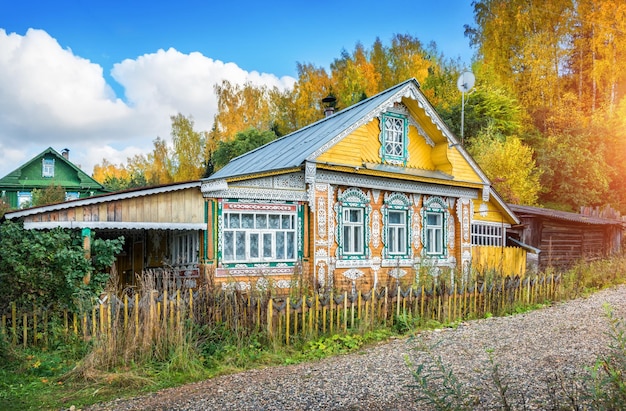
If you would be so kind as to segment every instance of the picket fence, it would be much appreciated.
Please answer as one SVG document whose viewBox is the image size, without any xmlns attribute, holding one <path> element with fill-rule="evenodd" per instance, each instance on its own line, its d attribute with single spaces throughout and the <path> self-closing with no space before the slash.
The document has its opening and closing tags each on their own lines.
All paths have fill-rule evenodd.
<svg viewBox="0 0 626 411">
<path fill-rule="evenodd" d="M 289 296 L 273 297 L 267 293 L 259 294 L 220 290 L 199 289 L 178 290 L 174 292 L 152 290 L 132 295 L 108 296 L 94 305 L 91 311 L 82 314 L 59 310 L 47 310 L 36 307 L 26 310 L 11 303 L 8 312 L 3 312 L 0 331 L 13 345 L 32 346 L 48 346 L 53 338 L 80 338 L 87 340 L 110 332 L 114 326 L 130 331 L 130 335 L 161 328 L 181 327 L 188 320 L 207 326 L 225 326 L 236 332 L 264 332 L 272 339 L 289 345 L 295 338 L 308 338 L 330 333 L 361 332 L 382 327 L 404 326 L 419 327 L 434 322 L 451 324 L 460 321 L 492 315 L 497 316 L 513 311 L 516 307 L 561 300 L 562 288 L 560 275 L 549 274 L 532 277 L 496 277 L 491 280 L 451 286 L 444 283 L 407 287 L 386 287 L 365 292 L 334 292 L 310 295 L 293 293 Z"/>
</svg>

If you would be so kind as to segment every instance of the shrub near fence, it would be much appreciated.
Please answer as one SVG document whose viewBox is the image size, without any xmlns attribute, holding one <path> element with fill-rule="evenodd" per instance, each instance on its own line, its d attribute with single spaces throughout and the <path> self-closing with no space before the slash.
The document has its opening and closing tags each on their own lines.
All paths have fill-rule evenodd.
<svg viewBox="0 0 626 411">
<path fill-rule="evenodd" d="M 141 331 L 162 328 L 180 328 L 181 323 L 189 319 L 200 325 L 213 326 L 222 325 L 234 331 L 247 333 L 264 332 L 270 339 L 288 344 L 295 338 L 308 338 L 329 333 L 362 332 L 382 327 L 403 326 L 399 322 L 409 322 L 411 326 L 426 326 L 433 322 L 449 324 L 468 319 L 481 318 L 488 315 L 502 315 L 512 312 L 518 307 L 560 300 L 562 295 L 560 275 L 544 274 L 525 278 L 488 276 L 484 279 L 465 284 L 458 282 L 454 285 L 441 281 L 432 281 L 428 284 L 409 286 L 397 285 L 360 292 L 339 291 L 313 295 L 295 294 L 285 297 L 272 297 L 269 292 L 247 292 L 207 288 L 179 290 L 172 292 L 147 289 L 135 294 L 111 295 L 99 301 L 90 312 L 80 314 L 63 311 L 51 312 L 34 307 L 29 310 L 20 309 L 12 303 L 8 312 L 2 313 L 1 331 L 14 345 L 31 346 L 48 346 L 53 338 L 81 338 L 87 340 L 109 332 L 114 324 L 138 338 L 150 338 L 150 332 L 146 335 L 136 335 Z M 56 325 L 53 333 L 51 323 Z"/>
</svg>

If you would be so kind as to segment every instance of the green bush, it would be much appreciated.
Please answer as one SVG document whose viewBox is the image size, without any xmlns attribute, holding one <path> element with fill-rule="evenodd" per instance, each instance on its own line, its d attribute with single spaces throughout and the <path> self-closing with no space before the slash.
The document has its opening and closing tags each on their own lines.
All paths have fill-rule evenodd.
<svg viewBox="0 0 626 411">
<path fill-rule="evenodd" d="M 75 312 L 81 312 L 90 308 L 94 298 L 102 292 L 109 278 L 108 270 L 123 247 L 123 237 L 113 240 L 91 239 L 91 259 L 86 259 L 80 231 L 57 228 L 48 231 L 26 230 L 18 223 L 7 221 L 0 225 L 0 309 L 5 308 L 13 301 L 19 306 L 66 307 Z"/>
</svg>

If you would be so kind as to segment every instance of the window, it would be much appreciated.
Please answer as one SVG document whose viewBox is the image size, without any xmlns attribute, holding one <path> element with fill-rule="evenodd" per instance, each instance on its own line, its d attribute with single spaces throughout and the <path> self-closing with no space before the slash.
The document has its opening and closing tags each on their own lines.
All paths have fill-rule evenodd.
<svg viewBox="0 0 626 411">
<path fill-rule="evenodd" d="M 388 211 L 387 224 L 387 241 L 386 245 L 388 254 L 391 256 L 407 255 L 407 211 L 391 210 Z"/>
<path fill-rule="evenodd" d="M 382 115 L 381 124 L 381 142 L 382 146 L 381 151 L 381 156 L 384 161 L 396 164 L 405 164 L 407 155 L 406 146 L 406 128 L 407 121 L 405 116 L 397 114 L 387 113 Z"/>
<path fill-rule="evenodd" d="M 80 193 L 78 192 L 66 192 L 65 195 L 65 201 L 76 200 L 74 199 L 79 199 L 80 195 Z"/>
<path fill-rule="evenodd" d="M 54 168 L 55 160 L 51 158 L 44 158 L 42 161 L 42 177 L 54 177 Z"/>
<path fill-rule="evenodd" d="M 172 265 L 177 266 L 193 264 L 197 264 L 199 259 L 199 237 L 197 232 L 190 231 L 177 234 L 173 236 L 171 245 Z"/>
<path fill-rule="evenodd" d="M 17 195 L 18 204 L 18 208 L 25 208 L 30 206 L 32 202 L 32 196 L 31 192 L 18 192 Z"/>
<path fill-rule="evenodd" d="M 369 246 L 370 238 L 370 221 L 371 211 L 370 201 L 368 195 L 359 188 L 351 187 L 343 191 L 338 189 L 337 202 L 334 206 L 337 222 L 336 232 L 338 246 L 336 250 L 336 255 L 338 259 L 355 260 L 360 260 L 370 258 L 371 254 Z"/>
<path fill-rule="evenodd" d="M 347 255 L 362 255 L 364 252 L 364 212 L 363 208 L 347 207 L 343 209 L 343 252 Z"/>
<path fill-rule="evenodd" d="M 277 213 L 249 212 L 224 212 L 223 217 L 223 242 L 222 255 L 224 262 L 259 262 L 275 260 L 286 261 L 295 261 L 297 252 L 296 235 L 296 213 L 287 214 Z"/>
<path fill-rule="evenodd" d="M 473 223 L 471 226 L 471 241 L 472 245 L 485 246 L 502 246 L 503 234 L 503 229 L 502 225 L 498 225 L 479 223 Z"/>
<path fill-rule="evenodd" d="M 427 255 L 444 255 L 444 216 L 442 212 L 426 212 L 424 220 L 424 232 L 425 230 L 424 246 Z"/>
</svg>

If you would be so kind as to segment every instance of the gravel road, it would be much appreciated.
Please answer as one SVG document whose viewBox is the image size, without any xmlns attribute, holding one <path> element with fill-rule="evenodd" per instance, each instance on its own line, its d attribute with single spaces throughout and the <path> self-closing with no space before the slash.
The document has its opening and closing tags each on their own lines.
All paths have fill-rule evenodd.
<svg viewBox="0 0 626 411">
<path fill-rule="evenodd" d="M 605 352 L 609 343 L 607 317 L 603 306 L 608 303 L 619 317 L 626 317 L 626 287 L 622 286 L 597 293 L 587 298 L 571 301 L 516 316 L 469 321 L 455 328 L 421 332 L 414 338 L 396 339 L 355 353 L 303 364 L 272 367 L 219 377 L 130 399 L 119 400 L 86 408 L 93 411 L 112 410 L 387 410 L 420 410 L 432 408 L 418 399 L 421 392 L 411 386 L 416 384 L 407 361 L 417 365 L 440 357 L 447 370 L 452 370 L 472 400 L 474 409 L 502 409 L 493 376 L 494 367 L 490 362 L 490 354 L 507 386 L 506 399 L 517 409 L 555 409 L 553 390 L 576 396 L 573 376 L 584 374 L 584 366 L 593 364 L 598 355 Z"/>
</svg>

